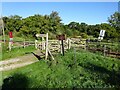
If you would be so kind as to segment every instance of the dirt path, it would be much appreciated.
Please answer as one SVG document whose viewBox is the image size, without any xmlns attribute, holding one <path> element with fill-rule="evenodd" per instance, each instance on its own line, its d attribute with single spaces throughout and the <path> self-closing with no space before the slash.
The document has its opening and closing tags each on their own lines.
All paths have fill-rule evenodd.
<svg viewBox="0 0 120 90">
<path fill-rule="evenodd" d="M 21 56 L 14 58 L 8 60 L 0 61 L 0 71 L 5 71 L 17 68 L 25 66 L 36 62 L 39 61 L 32 53 L 30 54 L 26 54 L 28 55 Z M 35 54 L 39 56 L 40 55 L 41 55 L 40 51 L 38 50 L 34 52 Z"/>
</svg>

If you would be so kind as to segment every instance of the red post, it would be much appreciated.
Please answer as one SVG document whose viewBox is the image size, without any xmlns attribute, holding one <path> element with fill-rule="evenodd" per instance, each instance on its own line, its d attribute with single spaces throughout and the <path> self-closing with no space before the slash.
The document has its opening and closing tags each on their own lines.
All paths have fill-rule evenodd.
<svg viewBox="0 0 120 90">
<path fill-rule="evenodd" d="M 11 31 L 9 33 L 10 42 L 13 42 L 13 35 Z"/>
<path fill-rule="evenodd" d="M 11 30 L 9 33 L 9 39 L 10 37 L 9 44 L 9 51 L 11 51 L 11 46 L 13 46 L 13 36 Z"/>
<path fill-rule="evenodd" d="M 12 38 L 13 38 L 12 32 L 10 31 L 9 33 L 9 37 Z"/>
</svg>

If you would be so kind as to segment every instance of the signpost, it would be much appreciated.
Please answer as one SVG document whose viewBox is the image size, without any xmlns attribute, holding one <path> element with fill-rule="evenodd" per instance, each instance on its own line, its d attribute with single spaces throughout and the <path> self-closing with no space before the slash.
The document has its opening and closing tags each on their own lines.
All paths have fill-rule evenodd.
<svg viewBox="0 0 120 90">
<path fill-rule="evenodd" d="M 103 40 L 103 38 L 105 34 L 105 30 L 100 30 L 100 34 L 99 35 L 98 40 L 101 40 L 99 41 Z"/>
<path fill-rule="evenodd" d="M 44 37 L 46 37 L 46 46 L 45 50 L 46 51 L 45 54 L 45 58 L 47 61 L 48 53 L 48 33 L 46 34 L 36 34 L 36 37 L 41 37 L 42 39 L 42 49 L 45 47 L 44 45 L 45 45 L 43 42 L 45 41 L 43 41 Z"/>
<path fill-rule="evenodd" d="M 46 34 L 36 34 L 36 37 L 47 37 Z"/>
<path fill-rule="evenodd" d="M 9 33 L 10 42 L 9 40 L 9 51 L 11 51 L 11 47 L 13 44 L 13 35 L 11 31 Z"/>
<path fill-rule="evenodd" d="M 63 40 L 65 40 L 65 35 L 63 33 L 62 35 L 58 35 L 57 38 L 59 40 L 61 40 L 61 45 L 63 46 L 61 46 L 63 57 L 64 55 L 64 47 Z"/>
</svg>

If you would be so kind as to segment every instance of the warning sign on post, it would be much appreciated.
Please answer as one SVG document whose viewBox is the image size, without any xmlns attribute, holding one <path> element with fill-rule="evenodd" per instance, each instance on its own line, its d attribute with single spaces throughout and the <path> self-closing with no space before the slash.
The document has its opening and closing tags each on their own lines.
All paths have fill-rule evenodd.
<svg viewBox="0 0 120 90">
<path fill-rule="evenodd" d="M 13 35 L 11 31 L 9 33 L 10 42 L 13 42 Z"/>
<path fill-rule="evenodd" d="M 105 31 L 106 30 L 100 30 L 100 35 L 98 36 L 103 37 L 104 37 Z"/>
<path fill-rule="evenodd" d="M 9 37 L 12 38 L 13 38 L 12 32 L 9 32 Z"/>
<path fill-rule="evenodd" d="M 103 38 L 105 34 L 105 30 L 100 30 L 100 34 L 99 35 L 98 40 L 101 40 L 99 41 L 103 40 Z"/>
<path fill-rule="evenodd" d="M 63 33 L 62 35 L 58 35 L 57 38 L 59 40 L 65 40 L 65 35 Z"/>
</svg>

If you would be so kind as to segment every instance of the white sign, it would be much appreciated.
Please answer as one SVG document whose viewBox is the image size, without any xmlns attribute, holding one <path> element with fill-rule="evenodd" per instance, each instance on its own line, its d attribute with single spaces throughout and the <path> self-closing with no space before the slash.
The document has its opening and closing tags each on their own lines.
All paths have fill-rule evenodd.
<svg viewBox="0 0 120 90">
<path fill-rule="evenodd" d="M 36 34 L 36 37 L 46 37 L 46 34 Z"/>
<path fill-rule="evenodd" d="M 99 36 L 100 37 L 104 37 L 105 33 L 105 30 L 101 30 Z"/>
</svg>

